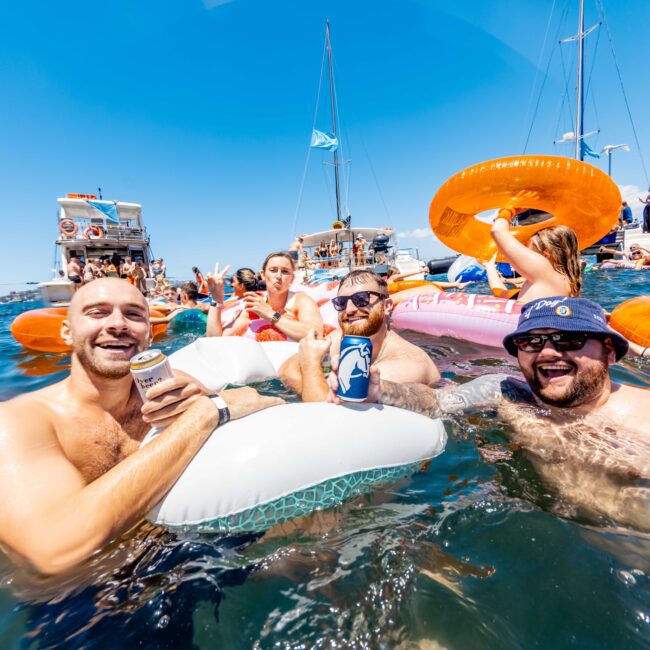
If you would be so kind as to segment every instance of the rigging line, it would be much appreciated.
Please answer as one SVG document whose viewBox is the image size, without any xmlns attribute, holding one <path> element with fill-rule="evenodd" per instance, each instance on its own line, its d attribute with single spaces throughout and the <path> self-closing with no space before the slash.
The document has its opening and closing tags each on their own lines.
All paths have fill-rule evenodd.
<svg viewBox="0 0 650 650">
<path fill-rule="evenodd" d="M 569 87 L 569 76 L 566 70 L 564 59 L 563 51 L 560 45 L 560 56 L 562 64 L 562 68 L 564 77 L 565 91 L 565 97 L 567 101 L 567 110 L 569 114 L 570 124 L 574 124 L 575 122 L 573 114 L 571 109 L 572 103 L 570 96 Z M 574 62 L 573 57 L 571 61 L 571 65 L 572 67 Z"/>
<path fill-rule="evenodd" d="M 292 237 L 296 238 L 296 230 L 298 217 L 301 205 L 304 187 L 311 154 L 311 133 L 310 135 L 310 141 L 307 149 L 307 153 L 301 181 L 292 227 Z M 323 76 L 326 51 L 326 40 L 323 47 L 323 50 L 320 75 L 312 128 L 312 133 L 316 126 Z"/>
<path fill-rule="evenodd" d="M 545 50 L 549 31 L 553 14 L 555 8 L 556 0 L 553 1 L 548 20 L 543 41 L 542 47 L 540 51 L 536 67 L 535 75 L 533 84 L 531 88 L 524 121 L 524 127 L 528 120 L 533 99 L 534 92 L 537 84 L 542 61 L 542 57 Z"/>
<path fill-rule="evenodd" d="M 376 185 L 379 196 L 384 208 L 389 225 L 392 229 L 393 226 L 391 214 L 382 191 L 370 156 L 364 139 L 362 137 L 361 142 L 374 180 Z"/>
<path fill-rule="evenodd" d="M 542 96 L 546 82 L 548 79 L 548 73 L 553 57 L 556 48 L 555 47 L 551 50 L 541 86 L 539 92 L 537 100 L 524 146 L 523 151 L 524 155 L 526 153 L 530 140 L 537 115 L 541 101 Z M 559 21 L 558 28 L 556 32 L 555 39 L 557 41 L 564 18 L 568 10 L 568 1 L 565 6 L 565 10 Z"/>
<path fill-rule="evenodd" d="M 333 76 L 333 83 L 334 101 L 337 125 L 339 125 L 339 130 L 340 134 L 338 139 L 339 141 L 340 162 L 339 164 L 343 169 L 342 179 L 344 182 L 343 194 L 345 198 L 344 212 L 346 217 L 350 214 L 349 206 L 348 202 L 349 198 L 349 172 L 346 182 L 346 169 L 345 154 L 342 133 L 348 129 L 344 127 L 340 115 L 340 109 L 336 84 L 336 80 L 338 73 L 338 67 L 337 67 L 333 52 L 332 53 L 332 66 L 336 73 Z"/>
<path fill-rule="evenodd" d="M 593 77 L 593 73 L 597 56 L 598 48 L 600 37 L 601 30 L 598 29 L 596 41 L 594 48 L 591 67 L 589 74 L 587 86 L 586 91 L 587 96 L 591 95 L 591 99 L 593 104 L 594 113 L 596 120 L 596 127 L 600 134 L 600 128 L 598 112 L 597 108 L 597 104 L 595 100 L 595 95 L 591 87 L 591 82 Z"/>
<path fill-rule="evenodd" d="M 631 111 L 625 90 L 620 70 L 614 48 L 612 36 L 605 15 L 603 4 L 601 0 L 597 0 L 597 5 L 602 21 L 606 28 L 609 43 L 622 92 L 625 104 L 632 129 L 634 137 L 645 178 L 646 185 L 650 185 L 649 179 L 636 129 L 632 116 Z"/>
</svg>

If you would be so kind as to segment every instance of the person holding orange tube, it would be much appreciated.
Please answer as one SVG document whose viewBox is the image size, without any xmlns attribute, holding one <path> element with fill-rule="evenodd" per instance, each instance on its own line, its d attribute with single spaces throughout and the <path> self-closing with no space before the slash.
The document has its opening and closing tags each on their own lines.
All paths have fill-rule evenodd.
<svg viewBox="0 0 650 650">
<path fill-rule="evenodd" d="M 519 303 L 524 304 L 536 299 L 555 296 L 579 297 L 582 283 L 578 240 L 573 230 L 566 226 L 560 225 L 539 230 L 531 238 L 527 246 L 521 243 L 510 231 L 510 222 L 514 215 L 514 211 L 506 209 L 500 211 L 491 228 L 491 234 L 500 251 L 512 266 L 525 280 L 516 296 L 506 295 L 500 297 L 515 297 Z M 485 265 L 488 270 L 488 278 L 492 277 L 491 287 L 496 296 L 502 291 L 509 292 L 502 281 L 490 273 L 490 262 Z"/>
</svg>

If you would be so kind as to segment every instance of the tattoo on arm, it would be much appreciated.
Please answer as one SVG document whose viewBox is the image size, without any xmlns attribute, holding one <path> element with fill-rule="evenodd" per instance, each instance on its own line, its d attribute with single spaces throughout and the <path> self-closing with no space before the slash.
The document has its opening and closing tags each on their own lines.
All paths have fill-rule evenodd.
<svg viewBox="0 0 650 650">
<path fill-rule="evenodd" d="M 505 397 L 514 401 L 520 401 L 525 393 L 509 376 L 501 374 L 493 374 L 480 377 L 464 384 L 451 386 L 440 389 L 433 389 L 422 384 L 401 384 L 385 381 L 381 382 L 382 392 L 381 403 L 405 409 L 433 417 L 440 417 L 441 415 L 496 408 Z"/>
</svg>

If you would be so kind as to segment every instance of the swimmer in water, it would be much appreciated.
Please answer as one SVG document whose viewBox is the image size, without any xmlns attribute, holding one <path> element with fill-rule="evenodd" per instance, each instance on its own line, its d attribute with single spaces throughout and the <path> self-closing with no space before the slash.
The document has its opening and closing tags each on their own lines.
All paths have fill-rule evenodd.
<svg viewBox="0 0 650 650">
<path fill-rule="evenodd" d="M 394 382 L 415 382 L 431 385 L 440 380 L 440 374 L 433 361 L 423 350 L 407 341 L 389 328 L 391 302 L 385 281 L 371 270 L 355 270 L 348 274 L 340 283 L 337 297 L 331 301 L 338 312 L 339 329 L 325 338 L 319 337 L 313 328 L 300 342 L 298 354 L 289 358 L 279 370 L 280 379 L 302 397 L 303 401 L 326 401 L 328 393 L 328 386 L 322 370 L 322 361 L 329 352 L 338 356 L 342 335 L 353 335 L 370 337 L 373 345 L 373 364 L 381 369 L 382 376 Z"/>
<path fill-rule="evenodd" d="M 566 226 L 555 226 L 539 230 L 531 237 L 527 246 L 523 244 L 510 232 L 509 223 L 512 215 L 510 210 L 502 210 L 492 226 L 491 234 L 500 251 L 507 259 L 515 271 L 526 279 L 519 290 L 513 294 L 506 287 L 499 277 L 494 264 L 495 258 L 485 263 L 489 283 L 494 295 L 498 297 L 515 298 L 521 305 L 537 299 L 555 296 L 579 297 L 581 288 L 581 266 L 578 243 L 574 231 Z"/>
<path fill-rule="evenodd" d="M 76 292 L 62 328 L 62 337 L 72 348 L 70 377 L 52 385 L 1 404 L 0 410 L 0 547 L 16 562 L 27 562 L 46 575 L 66 572 L 136 524 L 166 494 L 219 423 L 221 410 L 207 396 L 209 391 L 190 376 L 179 372 L 150 389 L 144 405 L 130 374 L 130 358 L 149 347 L 151 338 L 148 303 L 139 291 L 123 279 L 100 279 Z M 220 392 L 234 419 L 282 402 L 279 398 L 263 397 L 250 387 Z M 163 426 L 167 428 L 142 449 L 140 443 L 153 426 Z"/>
<path fill-rule="evenodd" d="M 543 481 L 574 509 L 591 516 L 601 517 L 650 533 L 650 427 L 647 416 L 650 393 L 646 390 L 612 382 L 607 369 L 628 350 L 627 341 L 607 326 L 603 309 L 586 299 L 567 297 L 533 300 L 523 308 L 517 329 L 503 340 L 508 353 L 516 356 L 526 384 L 505 375 L 486 375 L 462 385 L 437 390 L 418 384 L 401 384 L 384 380 L 376 368 L 371 369 L 371 385 L 368 401 L 404 408 L 434 417 L 479 410 L 496 409 L 500 418 L 508 423 L 512 439 L 529 457 Z M 336 375 L 331 372 L 329 400 L 336 402 Z M 336 368 L 337 360 L 333 356 L 332 365 Z"/>
<path fill-rule="evenodd" d="M 322 335 L 323 323 L 316 302 L 305 293 L 295 292 L 290 289 L 295 273 L 295 263 L 293 258 L 288 252 L 276 252 L 267 256 L 262 268 L 262 278 L 266 287 L 266 292 L 248 291 L 244 292 L 243 305 L 234 322 L 228 324 L 222 319 L 223 299 L 223 271 L 220 275 L 215 268 L 214 274 L 208 278 L 208 286 L 212 299 L 208 316 L 206 336 L 244 335 L 252 320 L 260 318 L 265 320 L 289 340 L 297 341 L 304 337 L 312 328 Z"/>
</svg>

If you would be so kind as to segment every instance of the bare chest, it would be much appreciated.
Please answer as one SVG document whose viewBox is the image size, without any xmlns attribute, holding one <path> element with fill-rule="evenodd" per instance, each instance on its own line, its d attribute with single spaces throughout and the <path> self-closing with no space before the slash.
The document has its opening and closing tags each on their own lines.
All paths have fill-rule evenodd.
<svg viewBox="0 0 650 650">
<path fill-rule="evenodd" d="M 136 451 L 149 428 L 141 419 L 138 409 L 119 423 L 109 414 L 104 413 L 97 417 L 82 417 L 74 418 L 58 431 L 59 440 L 66 456 L 78 469 L 87 481 L 91 482 L 108 471 L 117 464 Z"/>
</svg>

